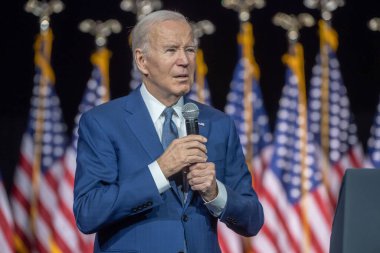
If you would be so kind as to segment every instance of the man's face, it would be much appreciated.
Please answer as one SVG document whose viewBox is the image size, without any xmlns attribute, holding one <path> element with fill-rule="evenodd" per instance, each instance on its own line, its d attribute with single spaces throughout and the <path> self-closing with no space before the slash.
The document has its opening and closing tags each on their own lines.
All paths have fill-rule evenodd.
<svg viewBox="0 0 380 253">
<path fill-rule="evenodd" d="M 176 102 L 180 97 L 189 92 L 194 78 L 195 64 L 196 46 L 193 39 L 191 27 L 186 23 L 179 21 L 165 21 L 152 26 L 149 38 L 149 43 L 145 54 L 136 52 L 137 61 L 140 69 L 144 75 L 143 80 L 149 92 L 165 105 L 169 106 Z"/>
</svg>

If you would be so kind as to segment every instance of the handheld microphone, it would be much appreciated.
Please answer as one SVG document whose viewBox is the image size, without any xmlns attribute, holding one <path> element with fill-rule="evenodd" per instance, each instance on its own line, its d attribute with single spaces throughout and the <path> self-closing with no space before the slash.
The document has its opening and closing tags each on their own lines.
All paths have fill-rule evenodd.
<svg viewBox="0 0 380 253">
<path fill-rule="evenodd" d="M 198 119 L 199 113 L 199 109 L 197 105 L 193 103 L 186 103 L 182 108 L 182 114 L 185 119 L 185 122 L 187 135 L 194 134 L 199 134 Z M 185 168 L 182 173 L 183 179 L 183 189 L 184 193 L 188 193 L 189 185 L 187 179 L 188 168 Z"/>
<path fill-rule="evenodd" d="M 182 110 L 183 118 L 184 116 L 185 120 L 187 135 L 194 134 L 199 134 L 198 119 L 199 113 L 199 109 L 197 105 L 193 103 L 187 103 L 183 106 Z"/>
</svg>

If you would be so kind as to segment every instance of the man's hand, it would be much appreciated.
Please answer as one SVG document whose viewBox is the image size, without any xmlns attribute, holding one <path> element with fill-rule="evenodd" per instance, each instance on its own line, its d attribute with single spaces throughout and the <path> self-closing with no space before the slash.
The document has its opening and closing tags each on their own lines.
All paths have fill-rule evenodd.
<svg viewBox="0 0 380 253">
<path fill-rule="evenodd" d="M 203 199 L 208 202 L 216 198 L 218 194 L 216 179 L 215 164 L 210 162 L 205 162 L 203 163 L 197 163 L 189 167 L 189 171 L 187 177 L 188 182 L 191 187 L 191 189 L 195 191 L 199 191 Z"/>
<path fill-rule="evenodd" d="M 178 172 L 184 168 L 192 164 L 199 163 L 203 163 L 207 161 L 207 152 L 205 144 L 207 140 L 206 138 L 200 135 L 190 135 L 180 138 L 174 140 L 165 151 L 157 160 L 157 162 L 166 178 L 168 178 L 172 175 Z"/>
</svg>

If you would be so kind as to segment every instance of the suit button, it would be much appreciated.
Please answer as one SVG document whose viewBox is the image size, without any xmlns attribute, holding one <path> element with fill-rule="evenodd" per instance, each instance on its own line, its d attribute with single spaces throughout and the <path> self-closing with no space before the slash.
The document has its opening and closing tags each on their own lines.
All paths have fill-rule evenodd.
<svg viewBox="0 0 380 253">
<path fill-rule="evenodd" d="M 183 215 L 182 218 L 183 221 L 186 222 L 187 222 L 189 218 L 188 217 L 187 215 Z"/>
<path fill-rule="evenodd" d="M 152 206 L 153 205 L 152 201 L 148 201 L 146 204 L 148 205 L 146 206 Z"/>
<path fill-rule="evenodd" d="M 137 208 L 133 208 L 132 211 L 133 212 L 137 212 Z"/>
</svg>

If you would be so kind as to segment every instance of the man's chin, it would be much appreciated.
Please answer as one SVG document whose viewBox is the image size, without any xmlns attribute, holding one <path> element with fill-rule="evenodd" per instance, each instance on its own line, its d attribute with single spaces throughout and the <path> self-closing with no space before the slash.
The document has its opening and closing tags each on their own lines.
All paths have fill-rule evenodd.
<svg viewBox="0 0 380 253">
<path fill-rule="evenodd" d="M 183 96 L 190 92 L 191 88 L 191 85 L 189 84 L 180 84 L 180 88 L 177 94 L 181 96 Z"/>
</svg>

